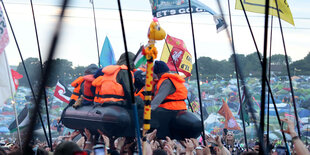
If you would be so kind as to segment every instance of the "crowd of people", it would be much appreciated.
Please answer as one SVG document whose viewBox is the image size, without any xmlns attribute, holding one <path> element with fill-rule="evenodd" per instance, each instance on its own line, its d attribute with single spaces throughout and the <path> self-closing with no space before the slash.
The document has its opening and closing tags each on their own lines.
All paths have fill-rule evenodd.
<svg viewBox="0 0 310 155">
<path fill-rule="evenodd" d="M 290 149 L 286 150 L 286 144 L 270 142 L 268 146 L 266 137 L 262 146 L 258 141 L 248 141 L 248 145 L 246 145 L 244 139 L 235 139 L 233 131 L 223 130 L 221 135 L 205 135 L 204 138 L 185 138 L 181 140 L 175 140 L 168 137 L 159 140 L 156 136 L 157 132 L 156 128 L 148 133 L 143 137 L 143 148 L 144 154 L 151 155 L 195 155 L 206 155 L 215 154 L 220 155 L 257 154 L 262 150 L 269 154 L 285 154 L 289 153 L 293 154 L 304 155 L 310 154 L 308 149 L 296 134 L 293 122 L 285 118 L 281 121 L 287 124 L 287 128 L 284 132 L 288 133 L 292 138 L 291 145 L 287 145 Z M 86 106 L 110 104 L 114 104 L 127 107 L 126 106 L 130 100 L 130 89 L 128 71 L 125 54 L 123 54 L 117 64 L 100 69 L 95 65 L 90 65 L 85 72 L 83 77 L 78 78 L 71 84 L 74 88 L 70 103 L 68 106 L 72 106 L 77 109 L 82 106 Z M 104 155 L 108 154 L 115 155 L 126 155 L 137 154 L 139 150 L 138 142 L 142 140 L 134 137 L 124 137 L 106 136 L 100 129 L 91 132 L 86 127 L 83 131 L 77 130 L 65 136 L 61 136 L 56 140 L 53 141 L 52 150 L 47 143 L 34 140 L 30 145 L 34 154 L 38 155 L 42 154 L 67 155 L 86 155 L 90 154 L 99 155 Z M 187 90 L 184 84 L 185 80 L 178 74 L 169 73 L 169 69 L 165 62 L 159 61 L 155 61 L 154 70 L 154 78 L 157 80 L 154 86 L 154 92 L 148 92 L 154 94 L 151 104 L 151 110 L 160 110 L 183 111 L 188 109 L 185 100 L 187 97 Z M 136 97 L 141 99 L 136 102 L 143 104 L 144 96 L 143 92 L 145 89 L 145 71 L 142 70 L 134 71 L 134 67 L 133 62 L 129 62 L 134 83 Z M 11 154 L 9 155 L 22 154 L 22 149 L 18 142 L 14 143 L 4 142 L 0 149 L 0 155 Z M 133 54 L 129 53 L 130 60 L 133 60 Z M 260 150 L 261 145 L 264 149 Z"/>
<path fill-rule="evenodd" d="M 157 139 L 156 135 L 157 131 L 156 129 L 145 135 L 146 143 L 143 145 L 146 155 L 214 155 L 212 154 L 221 155 L 258 154 L 259 154 L 260 148 L 259 141 L 248 141 L 248 146 L 244 145 L 244 139 L 236 140 L 232 131 L 223 132 L 223 136 L 206 135 L 204 141 L 200 138 L 191 138 L 180 140 L 174 140 L 167 137 L 164 139 Z M 109 154 L 114 155 L 131 155 L 138 154 L 139 148 L 138 150 L 137 139 L 133 137 L 115 137 L 111 136 L 109 137 L 103 134 L 103 132 L 98 129 L 97 134 L 92 134 L 88 129 L 84 129 L 84 131 L 75 131 L 65 136 L 58 137 L 58 139 L 53 142 L 53 153 L 46 142 L 35 141 L 31 144 L 30 144 L 33 150 L 33 154 L 40 155 L 46 155 L 50 154 L 59 155 L 105 155 Z M 309 154 L 309 146 L 306 146 L 299 138 L 294 128 L 294 123 L 286 118 L 281 121 L 287 124 L 287 129 L 283 131 L 287 133 L 292 137 L 291 144 L 288 151 L 283 143 L 271 142 L 269 146 L 267 147 L 266 137 L 264 137 L 264 143 L 267 154 L 273 154 L 280 155 L 288 154 L 305 155 Z M 18 155 L 23 153 L 18 143 L 7 143 L 2 145 L 0 149 L 0 155 Z"/>
</svg>

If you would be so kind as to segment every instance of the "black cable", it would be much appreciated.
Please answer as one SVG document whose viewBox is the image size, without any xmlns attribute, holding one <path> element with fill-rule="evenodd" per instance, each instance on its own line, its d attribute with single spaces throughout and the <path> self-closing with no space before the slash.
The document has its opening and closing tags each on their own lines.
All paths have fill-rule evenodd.
<svg viewBox="0 0 310 155">
<path fill-rule="evenodd" d="M 35 95 L 35 93 L 30 80 L 29 75 L 26 68 L 23 57 L 20 50 L 19 45 L 16 38 L 12 25 L 8 16 L 8 14 L 5 7 L 3 0 L 1 0 L 1 2 L 3 6 L 4 11 L 6 15 L 9 25 L 11 29 L 12 34 L 14 38 L 14 40 L 18 50 L 22 63 L 27 79 L 29 86 L 31 90 L 31 91 L 35 104 L 38 104 L 38 101 Z M 42 117 L 40 113 L 40 111 L 38 111 L 39 118 L 43 129 L 46 140 L 48 145 L 51 146 L 51 145 L 47 136 L 46 129 L 45 131 L 44 123 L 42 119 Z"/>
<path fill-rule="evenodd" d="M 58 43 L 59 35 L 61 28 L 62 24 L 62 20 L 64 16 L 66 8 L 67 5 L 69 0 L 64 0 L 63 3 L 61 13 L 59 16 L 59 18 L 56 26 L 55 27 L 55 31 L 52 40 L 50 50 L 49 50 L 47 59 L 46 63 L 46 67 L 44 71 L 43 76 L 41 80 L 41 82 L 38 87 L 40 91 L 39 92 L 39 101 L 41 100 L 43 93 L 43 91 L 47 82 L 50 77 L 51 65 L 52 59 L 54 55 L 57 43 Z M 28 130 L 27 135 L 26 134 L 23 150 L 24 155 L 25 154 L 32 154 L 33 151 L 32 150 L 31 146 L 27 145 L 29 144 L 31 140 L 33 135 L 33 131 L 35 126 L 35 121 L 37 116 L 36 113 L 40 111 L 40 102 L 37 102 L 34 107 L 34 114 L 33 112 L 30 118 L 30 121 Z"/>
<path fill-rule="evenodd" d="M 120 0 L 118 0 L 118 6 L 120 18 L 121 25 L 122 31 L 123 40 L 124 44 L 126 59 L 127 64 L 128 68 L 128 73 L 130 88 L 131 103 L 133 108 L 133 112 L 135 120 L 135 125 L 137 137 L 138 140 L 137 141 L 139 153 L 139 155 L 142 155 L 142 150 L 141 143 L 140 138 L 141 140 L 140 132 L 140 128 L 138 119 L 137 108 L 135 101 L 134 94 L 134 89 L 132 81 L 133 81 L 132 75 L 131 73 L 131 69 L 129 57 L 127 46 L 127 43 L 125 33 L 123 18 L 122 13 L 121 5 Z"/>
<path fill-rule="evenodd" d="M 205 132 L 203 118 L 202 104 L 200 88 L 200 83 L 199 76 L 197 55 L 196 51 L 195 40 L 194 31 L 192 15 L 192 11 L 193 10 L 189 9 L 190 11 L 190 18 L 191 24 L 192 36 L 194 52 L 195 62 L 196 73 L 197 79 L 196 77 L 197 81 L 198 91 L 198 96 L 200 108 L 200 113 L 202 129 L 203 137 L 202 135 L 203 141 L 203 143 L 206 147 L 205 138 Z M 189 8 L 192 8 L 191 5 L 191 0 L 187 1 L 189 2 Z"/>
<path fill-rule="evenodd" d="M 291 76 L 290 72 L 288 59 L 286 47 L 284 37 L 282 26 L 281 22 L 280 15 L 278 7 L 278 3 L 277 0 L 275 0 L 276 7 L 277 9 L 277 13 L 279 21 L 280 30 L 282 38 L 283 45 L 285 56 L 286 65 L 288 74 L 289 81 L 291 92 L 293 104 L 295 115 L 295 117 L 297 125 L 297 129 L 299 137 L 300 138 L 301 138 L 300 129 L 298 118 L 297 110 L 296 105 L 294 91 L 292 83 Z"/>
<path fill-rule="evenodd" d="M 167 43 L 166 39 L 165 37 L 165 42 L 166 46 L 168 49 L 170 57 L 171 58 L 174 65 L 175 69 L 178 75 L 179 73 L 179 72 L 174 60 L 171 54 L 171 51 Z M 192 113 L 193 111 L 193 109 L 191 103 L 190 105 L 190 101 L 188 97 L 187 96 L 187 100 L 189 104 L 189 106 L 191 110 Z"/>
<path fill-rule="evenodd" d="M 258 136 L 259 134 L 259 154 L 267 154 L 264 143 L 264 139 L 263 137 L 264 133 L 265 119 L 265 109 L 266 87 L 267 75 L 266 76 L 267 70 L 267 55 L 268 37 L 268 31 L 269 5 L 269 0 L 265 0 L 265 18 L 264 37 L 263 56 L 262 75 L 262 79 L 261 97 L 261 101 L 260 108 L 261 106 L 260 117 L 260 126 Z"/>
<path fill-rule="evenodd" d="M 251 106 L 253 105 L 252 101 L 250 97 L 250 94 L 247 87 L 246 86 L 244 76 L 242 69 L 240 69 L 241 68 L 238 60 L 236 61 L 235 62 L 238 69 L 235 71 L 238 71 L 238 73 L 236 73 L 240 75 L 241 85 L 245 87 L 242 88 L 244 88 L 245 100 L 249 101 L 248 102 L 249 110 L 251 114 L 251 116 L 254 121 L 254 126 L 256 130 L 257 131 L 258 131 L 258 127 L 256 121 L 257 120 L 253 110 L 254 108 Z M 226 34 L 229 40 L 230 46 L 232 50 L 234 56 L 235 54 L 236 56 L 235 52 L 236 53 L 234 48 L 233 47 L 230 36 L 228 29 L 226 29 Z M 223 10 L 222 9 L 220 0 L 217 0 L 218 5 L 221 15 L 223 14 Z M 223 18 L 223 22 L 226 24 L 225 18 Z"/>
<path fill-rule="evenodd" d="M 284 142 L 286 143 L 287 142 L 286 139 L 285 135 L 283 131 L 282 122 L 281 124 L 280 118 L 274 98 L 271 88 L 269 81 L 267 79 L 266 83 L 268 87 L 269 92 L 272 100 L 272 104 L 273 103 L 277 118 L 279 125 L 281 130 L 280 130 L 282 134 Z M 249 22 L 248 17 L 243 4 L 242 0 L 240 0 L 240 1 L 242 8 L 243 11 L 248 25 L 249 29 L 251 33 L 252 38 L 255 46 L 257 55 L 260 63 L 261 65 L 262 66 L 263 66 L 260 54 L 257 46 L 253 32 L 251 28 L 251 26 Z M 289 150 L 288 146 L 286 144 L 286 149 Z"/>
<path fill-rule="evenodd" d="M 241 112 L 241 117 L 243 124 L 242 122 L 243 126 L 243 130 L 245 141 L 245 143 L 247 151 L 248 151 L 248 147 L 246 131 L 245 123 L 243 113 L 243 107 L 242 103 L 240 87 L 239 83 L 238 68 L 236 64 L 237 64 L 236 62 L 237 60 L 238 62 L 237 57 L 235 53 L 233 54 L 236 73 L 237 85 L 238 91 L 239 101 Z M 234 39 L 233 35 L 232 22 L 231 15 L 230 4 L 230 0 L 227 0 L 228 2 L 229 18 L 230 22 L 231 38 L 232 46 L 234 52 L 235 50 Z"/>
<path fill-rule="evenodd" d="M 100 55 L 99 52 L 100 54 L 99 49 L 98 37 L 97 28 L 96 20 L 95 11 L 94 4 L 94 0 L 91 0 L 93 13 L 95 30 L 96 38 L 97 51 L 98 55 L 98 67 L 100 67 Z"/>
<path fill-rule="evenodd" d="M 32 12 L 34 25 L 36 37 L 37 45 L 39 56 L 41 70 L 42 78 L 43 76 L 43 64 L 42 60 L 40 47 L 38 35 L 36 22 L 33 6 L 32 0 L 30 0 L 30 1 Z M 48 108 L 47 97 L 46 93 L 46 89 L 43 90 L 45 104 L 45 108 L 47 117 L 48 128 L 49 134 L 49 140 L 51 145 L 50 146 L 52 152 L 53 152 L 52 139 L 50 125 L 49 113 Z"/>
<path fill-rule="evenodd" d="M 271 21 L 270 36 L 270 41 L 269 46 L 270 44 L 269 55 L 269 64 L 268 67 L 269 65 L 268 77 L 269 75 L 268 80 L 270 84 L 271 76 L 271 58 L 272 42 L 272 37 L 273 21 L 273 16 L 271 16 Z M 270 100 L 270 94 L 268 90 L 268 104 L 267 109 L 268 107 L 267 114 L 267 136 L 266 134 L 267 142 L 267 146 L 266 148 L 268 152 L 270 148 L 269 145 L 270 147 L 269 136 L 269 116 Z"/>
</svg>

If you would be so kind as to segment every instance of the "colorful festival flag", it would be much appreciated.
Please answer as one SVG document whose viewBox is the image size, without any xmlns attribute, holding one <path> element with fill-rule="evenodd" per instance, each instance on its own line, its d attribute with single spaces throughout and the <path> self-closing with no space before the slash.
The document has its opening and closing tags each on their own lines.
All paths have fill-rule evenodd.
<svg viewBox="0 0 310 155">
<path fill-rule="evenodd" d="M 19 123 L 19 129 L 23 129 L 23 128 L 27 127 L 30 121 L 29 116 L 29 112 L 28 107 L 26 104 L 25 106 L 21 112 L 19 113 L 17 118 Z M 17 127 L 16 118 L 9 126 L 8 128 L 10 131 L 12 133 L 16 131 L 17 131 Z"/>
<path fill-rule="evenodd" d="M 142 51 L 144 47 L 143 45 L 141 46 L 140 47 L 134 58 L 134 62 L 135 68 L 139 68 L 140 66 L 145 65 L 147 61 L 146 57 L 142 54 Z"/>
<path fill-rule="evenodd" d="M 293 17 L 288 4 L 287 1 L 288 0 L 277 0 L 279 13 L 281 19 L 293 25 L 294 25 L 294 22 Z M 265 14 L 265 1 L 261 0 L 242 0 L 242 2 L 244 5 L 245 10 L 248 11 L 252 12 Z M 275 4 L 275 0 L 271 0 L 269 6 L 269 15 L 278 16 L 276 2 Z M 242 6 L 241 5 L 240 0 L 236 0 L 236 3 L 235 8 L 241 10 L 242 10 Z"/>
<path fill-rule="evenodd" d="M 241 130 L 237 122 L 236 121 L 236 120 L 229 108 L 228 104 L 222 99 L 223 104 L 219 111 L 217 112 L 224 117 L 225 117 L 225 121 L 224 124 L 226 125 L 223 127 L 229 130 Z"/>
<path fill-rule="evenodd" d="M 100 58 L 100 67 L 104 68 L 105 67 L 110 65 L 114 65 L 116 64 L 114 52 L 111 44 L 107 36 L 106 37 L 101 51 Z"/>
<path fill-rule="evenodd" d="M 249 119 L 248 110 L 247 110 L 248 108 L 247 103 L 248 101 L 245 96 L 245 94 L 244 92 L 241 98 L 242 101 L 240 103 L 238 113 L 240 117 L 240 119 L 242 118 L 241 111 L 242 109 L 243 118 L 245 123 L 246 122 L 249 126 L 250 121 Z"/>
<path fill-rule="evenodd" d="M 55 91 L 54 92 L 54 96 L 61 100 L 62 101 L 66 103 L 69 103 L 71 95 L 72 95 L 72 92 L 64 85 L 58 80 L 57 84 L 56 85 Z"/>
<path fill-rule="evenodd" d="M 12 69 L 11 70 L 12 78 L 14 83 L 15 89 L 16 91 L 19 85 L 19 81 L 18 80 L 24 77 L 23 76 L 23 75 L 20 74 L 16 71 Z"/>
<path fill-rule="evenodd" d="M 152 8 L 152 12 L 153 16 L 158 18 L 167 16 L 190 13 L 189 8 L 189 1 L 187 0 L 150 0 L 150 1 Z M 210 8 L 204 4 L 197 0 L 191 0 L 192 13 L 207 12 L 213 15 L 214 20 L 216 24 L 216 25 L 217 32 L 221 32 L 220 31 L 225 29 L 227 26 L 224 21 L 223 18 Z"/>
<path fill-rule="evenodd" d="M 8 37 L 8 33 L 5 20 L 4 17 L 1 7 L 0 6 L 0 23 L 3 23 L 1 24 L 0 25 L 0 105 L 4 104 L 7 99 L 15 92 L 15 89 L 13 89 L 14 85 L 11 74 L 9 64 L 7 59 L 6 54 L 4 50 L 8 43 L 9 39 Z"/>
<path fill-rule="evenodd" d="M 176 71 L 176 66 L 178 70 L 178 71 L 184 73 L 186 77 L 187 77 L 191 76 L 192 64 L 192 57 L 190 53 L 188 52 L 184 43 L 183 40 L 169 36 L 168 34 L 164 45 L 160 60 L 166 62 L 166 63 L 171 71 Z"/>
</svg>

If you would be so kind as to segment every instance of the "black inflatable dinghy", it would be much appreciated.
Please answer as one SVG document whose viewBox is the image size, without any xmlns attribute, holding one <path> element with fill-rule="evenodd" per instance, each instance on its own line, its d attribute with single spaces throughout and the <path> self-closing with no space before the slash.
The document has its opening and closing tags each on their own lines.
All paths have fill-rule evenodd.
<svg viewBox="0 0 310 155">
<path fill-rule="evenodd" d="M 103 107 L 99 106 L 83 106 L 76 109 L 72 107 L 69 107 L 64 110 L 62 116 L 62 123 L 68 128 L 80 130 L 87 128 L 93 133 L 97 132 L 97 129 L 99 129 L 109 136 L 124 137 L 135 137 L 135 131 L 134 120 L 132 114 L 132 110 L 120 106 L 114 105 L 113 105 Z M 199 117 L 192 113 L 187 111 L 176 111 L 166 110 L 161 108 L 157 108 L 156 110 L 151 112 L 151 130 L 157 129 L 157 138 L 161 139 L 165 139 L 166 135 L 173 139 L 197 138 L 202 130 L 201 129 L 201 123 Z M 138 109 L 139 123 L 142 128 L 143 116 L 143 109 Z"/>
</svg>

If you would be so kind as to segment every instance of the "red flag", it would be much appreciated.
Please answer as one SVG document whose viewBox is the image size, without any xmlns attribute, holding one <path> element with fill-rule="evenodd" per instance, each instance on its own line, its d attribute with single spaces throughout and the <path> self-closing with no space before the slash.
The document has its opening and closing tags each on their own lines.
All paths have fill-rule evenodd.
<svg viewBox="0 0 310 155">
<path fill-rule="evenodd" d="M 241 130 L 237 122 L 236 121 L 236 120 L 229 108 L 228 104 L 222 99 L 223 104 L 219 111 L 217 112 L 224 117 L 225 117 L 225 127 L 223 127 L 229 130 Z"/>
<path fill-rule="evenodd" d="M 63 85 L 59 80 L 56 85 L 55 92 L 54 91 L 54 96 L 61 100 L 62 101 L 66 103 L 69 103 L 70 98 L 72 94 L 73 93 L 64 86 L 66 85 Z"/>
<path fill-rule="evenodd" d="M 190 53 L 188 52 L 184 43 L 183 40 L 169 36 L 170 35 L 167 35 L 166 42 L 164 45 L 162 53 L 160 60 L 166 62 L 168 66 L 171 71 L 176 71 L 176 66 L 178 70 L 178 71 L 184 73 L 186 77 L 187 77 L 191 76 L 192 64 L 192 57 Z"/>
<path fill-rule="evenodd" d="M 16 71 L 12 69 L 11 68 L 11 72 L 13 80 L 15 87 L 15 89 L 16 91 L 19 85 L 19 81 L 18 80 L 24 77 L 23 76 L 23 75 L 20 74 Z"/>
</svg>

